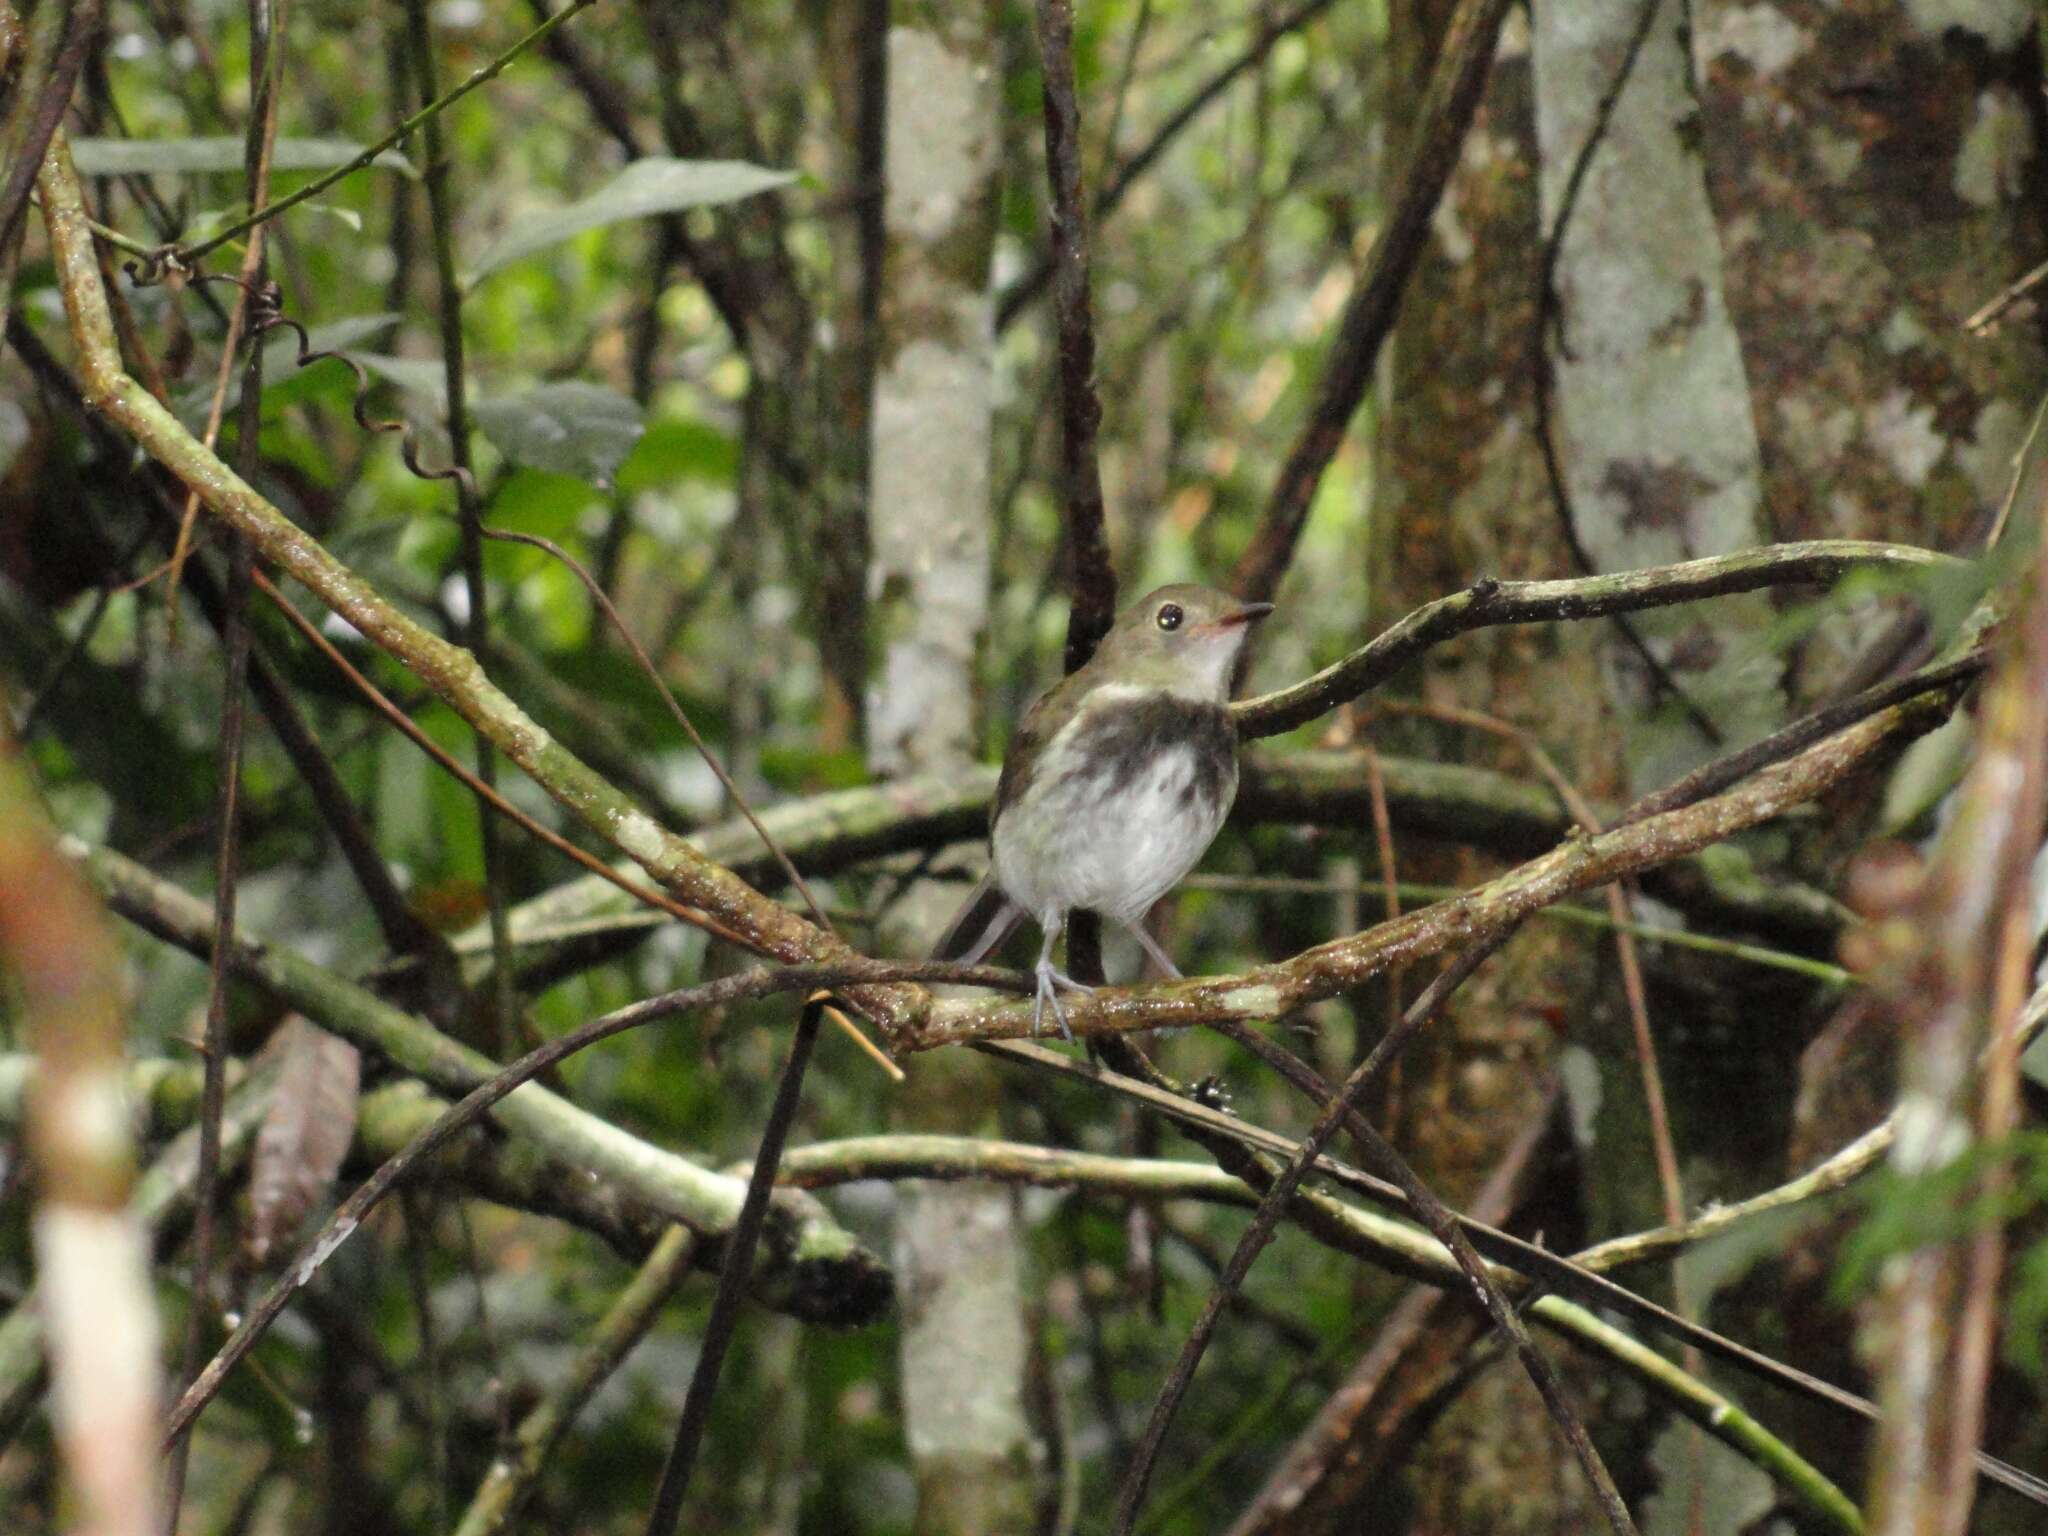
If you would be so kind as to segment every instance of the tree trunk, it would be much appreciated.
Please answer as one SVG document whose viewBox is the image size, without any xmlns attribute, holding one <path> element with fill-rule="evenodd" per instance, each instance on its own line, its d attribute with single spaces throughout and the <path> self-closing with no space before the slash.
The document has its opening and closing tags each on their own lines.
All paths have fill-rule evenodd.
<svg viewBox="0 0 2048 1536">
<path fill-rule="evenodd" d="M 1373 511 L 1375 562 L 1371 611 L 1387 620 L 1488 575 L 1511 580 L 1573 574 L 1573 558 L 1545 482 L 1534 414 L 1537 200 L 1528 27 L 1517 11 L 1504 24 L 1487 93 L 1435 218 L 1431 243 L 1412 278 L 1379 380 Z M 1402 1147 L 1446 1201 L 1465 1206 L 1538 1106 L 1555 1074 L 1560 1016 L 1578 1039 L 1567 1001 L 1594 991 L 1595 957 L 1587 943 L 1552 926 L 1527 929 L 1468 983 L 1405 1056 L 1388 1108 Z M 1589 1494 L 1521 1369 L 1509 1360 L 1483 1374 L 1428 1426 L 1405 1474 L 1370 1490 L 1351 1518 L 1322 1528 L 1472 1533 L 1578 1531 L 1600 1524 Z M 1617 789 L 1599 668 L 1600 636 L 1582 626 L 1487 630 L 1431 652 L 1408 687 L 1427 703 L 1490 713 L 1528 730 L 1592 799 L 1612 798 Z M 1392 719 L 1373 727 L 1376 745 L 1532 776 L 1531 762 L 1514 744 L 1463 727 Z M 1446 0 L 1409 0 L 1392 8 L 1392 124 L 1410 120 L 1399 97 L 1421 91 L 1453 8 Z M 1403 843 L 1397 849 L 1401 879 L 1474 882 L 1490 870 L 1479 851 Z M 1387 168 L 1397 178 L 1405 167 L 1405 145 L 1391 143 Z M 1429 1362 L 1440 1385 L 1453 1378 L 1458 1360 Z M 1579 1380 L 1568 1377 L 1583 1411 L 1594 1407 Z"/>
<path fill-rule="evenodd" d="M 1000 159 L 993 7 L 948 7 L 904 1 L 891 7 L 885 140 L 884 269 L 878 325 L 870 458 L 871 610 L 879 671 L 868 700 L 870 762 L 880 773 L 901 774 L 966 763 L 975 748 L 974 655 L 988 613 L 990 468 L 994 337 L 989 279 Z M 898 1194 L 895 1257 L 906 1434 L 918 1491 L 916 1530 L 924 1536 L 1028 1531 L 1034 1519 L 1033 1445 L 1025 1409 L 1027 1358 L 1021 1228 L 1012 1192 L 995 1185 L 910 1183 Z M 968 1053 L 939 1053 L 915 1060 L 897 1106 L 903 1124 L 921 1130 L 986 1135 L 994 1129 L 998 1089 L 989 1063 Z M 896 905 L 882 942 L 899 953 L 926 953 L 963 888 L 923 883 Z"/>
</svg>

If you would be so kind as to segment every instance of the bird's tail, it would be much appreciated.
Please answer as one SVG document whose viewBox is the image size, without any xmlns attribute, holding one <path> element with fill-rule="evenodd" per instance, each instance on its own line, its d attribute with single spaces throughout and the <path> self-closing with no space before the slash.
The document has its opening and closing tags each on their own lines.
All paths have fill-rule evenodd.
<svg viewBox="0 0 2048 1536">
<path fill-rule="evenodd" d="M 1017 927 L 1026 914 L 1002 892 L 992 874 L 985 877 L 967 899 L 933 949 L 931 958 L 938 960 L 956 960 L 964 964 L 977 964 L 997 948 Z"/>
</svg>

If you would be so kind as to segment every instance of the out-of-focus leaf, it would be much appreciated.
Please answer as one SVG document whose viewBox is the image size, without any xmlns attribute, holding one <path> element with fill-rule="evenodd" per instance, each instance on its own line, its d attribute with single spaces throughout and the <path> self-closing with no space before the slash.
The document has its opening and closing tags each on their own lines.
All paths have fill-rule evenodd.
<svg viewBox="0 0 2048 1536">
<path fill-rule="evenodd" d="M 244 167 L 245 143 L 241 136 L 207 136 L 142 140 L 85 136 L 71 141 L 74 160 L 82 175 L 241 173 Z M 272 169 L 283 171 L 329 169 L 349 162 L 362 153 L 365 145 L 344 139 L 281 137 L 275 141 Z M 403 154 L 388 149 L 369 162 L 416 178 L 417 172 Z"/>
<path fill-rule="evenodd" d="M 30 422 L 20 406 L 10 399 L 0 399 L 0 475 L 4 475 L 30 438 Z"/>
<path fill-rule="evenodd" d="M 1651 1462 L 1659 1474 L 1658 1487 L 1643 1506 L 1642 1527 L 1647 1536 L 1685 1536 L 1689 1531 L 1709 1536 L 1735 1536 L 1750 1529 L 1774 1507 L 1775 1490 L 1770 1476 L 1688 1421 L 1674 1418 L 1659 1436 L 1651 1452 Z"/>
<path fill-rule="evenodd" d="M 795 173 L 771 170 L 740 161 L 695 161 L 650 156 L 630 163 L 617 177 L 590 196 L 560 208 L 517 217 L 474 264 L 464 281 L 469 284 L 505 265 L 589 229 L 633 219 L 730 202 L 790 183 Z"/>
<path fill-rule="evenodd" d="M 545 536 L 558 542 L 574 538 L 585 512 L 602 504 L 602 498 L 584 478 L 531 468 L 515 470 L 495 487 L 488 506 L 488 521 L 493 528 Z M 502 577 L 528 572 L 551 557 L 530 547 L 498 543 L 487 549 L 487 560 L 496 555 L 500 560 Z"/>
<path fill-rule="evenodd" d="M 446 375 L 444 366 L 439 360 L 405 358 L 373 353 L 361 353 L 354 356 L 369 372 L 387 379 L 405 391 L 445 405 L 446 395 Z"/>
<path fill-rule="evenodd" d="M 570 380 L 540 385 L 517 394 L 479 401 L 473 409 L 478 427 L 514 462 L 580 478 L 605 487 L 645 432 L 639 406 L 630 399 L 604 387 L 584 381 Z"/>
<path fill-rule="evenodd" d="M 629 493 L 673 485 L 682 480 L 695 480 L 724 485 L 732 482 L 738 473 L 738 444 L 731 434 L 707 422 L 694 419 L 662 418 L 649 422 L 644 435 L 616 477 L 619 489 Z"/>
<path fill-rule="evenodd" d="M 275 1086 L 255 1143 L 250 1176 L 251 1219 L 247 1242 L 251 1260 L 260 1266 L 281 1240 L 287 1240 L 334 1181 L 355 1134 L 361 1061 L 356 1047 L 294 1016 L 280 1026 L 278 1045 L 282 1058 Z"/>
<path fill-rule="evenodd" d="M 1970 718 L 1959 713 L 1939 727 L 1914 741 L 1902 754 L 1886 785 L 1881 823 L 1887 835 L 1901 835 L 1918 824 L 1958 785 L 1969 763 L 1974 734 Z"/>
</svg>

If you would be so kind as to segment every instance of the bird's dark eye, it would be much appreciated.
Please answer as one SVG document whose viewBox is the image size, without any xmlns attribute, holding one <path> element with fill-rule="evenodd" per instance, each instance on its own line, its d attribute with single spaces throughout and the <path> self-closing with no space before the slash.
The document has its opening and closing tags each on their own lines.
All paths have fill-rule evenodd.
<svg viewBox="0 0 2048 1536">
<path fill-rule="evenodd" d="M 1164 631 L 1170 632 L 1179 628 L 1183 621 L 1184 615 L 1181 607 L 1173 602 L 1161 605 L 1156 617 L 1157 624 Z"/>
</svg>

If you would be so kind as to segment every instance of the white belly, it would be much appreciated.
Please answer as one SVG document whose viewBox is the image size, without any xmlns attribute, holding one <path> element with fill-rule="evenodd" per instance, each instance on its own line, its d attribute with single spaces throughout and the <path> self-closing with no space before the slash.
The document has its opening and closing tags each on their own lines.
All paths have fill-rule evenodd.
<svg viewBox="0 0 2048 1536">
<path fill-rule="evenodd" d="M 1237 785 L 1234 762 L 1219 796 L 1202 793 L 1194 750 L 1171 745 L 1113 790 L 1104 776 L 1070 772 L 1074 762 L 1055 742 L 1032 793 L 1006 811 L 995 827 L 992 843 L 993 871 L 1006 894 L 1044 926 L 1073 909 L 1088 908 L 1119 922 L 1136 922 L 1197 864 L 1226 818 Z"/>
</svg>

